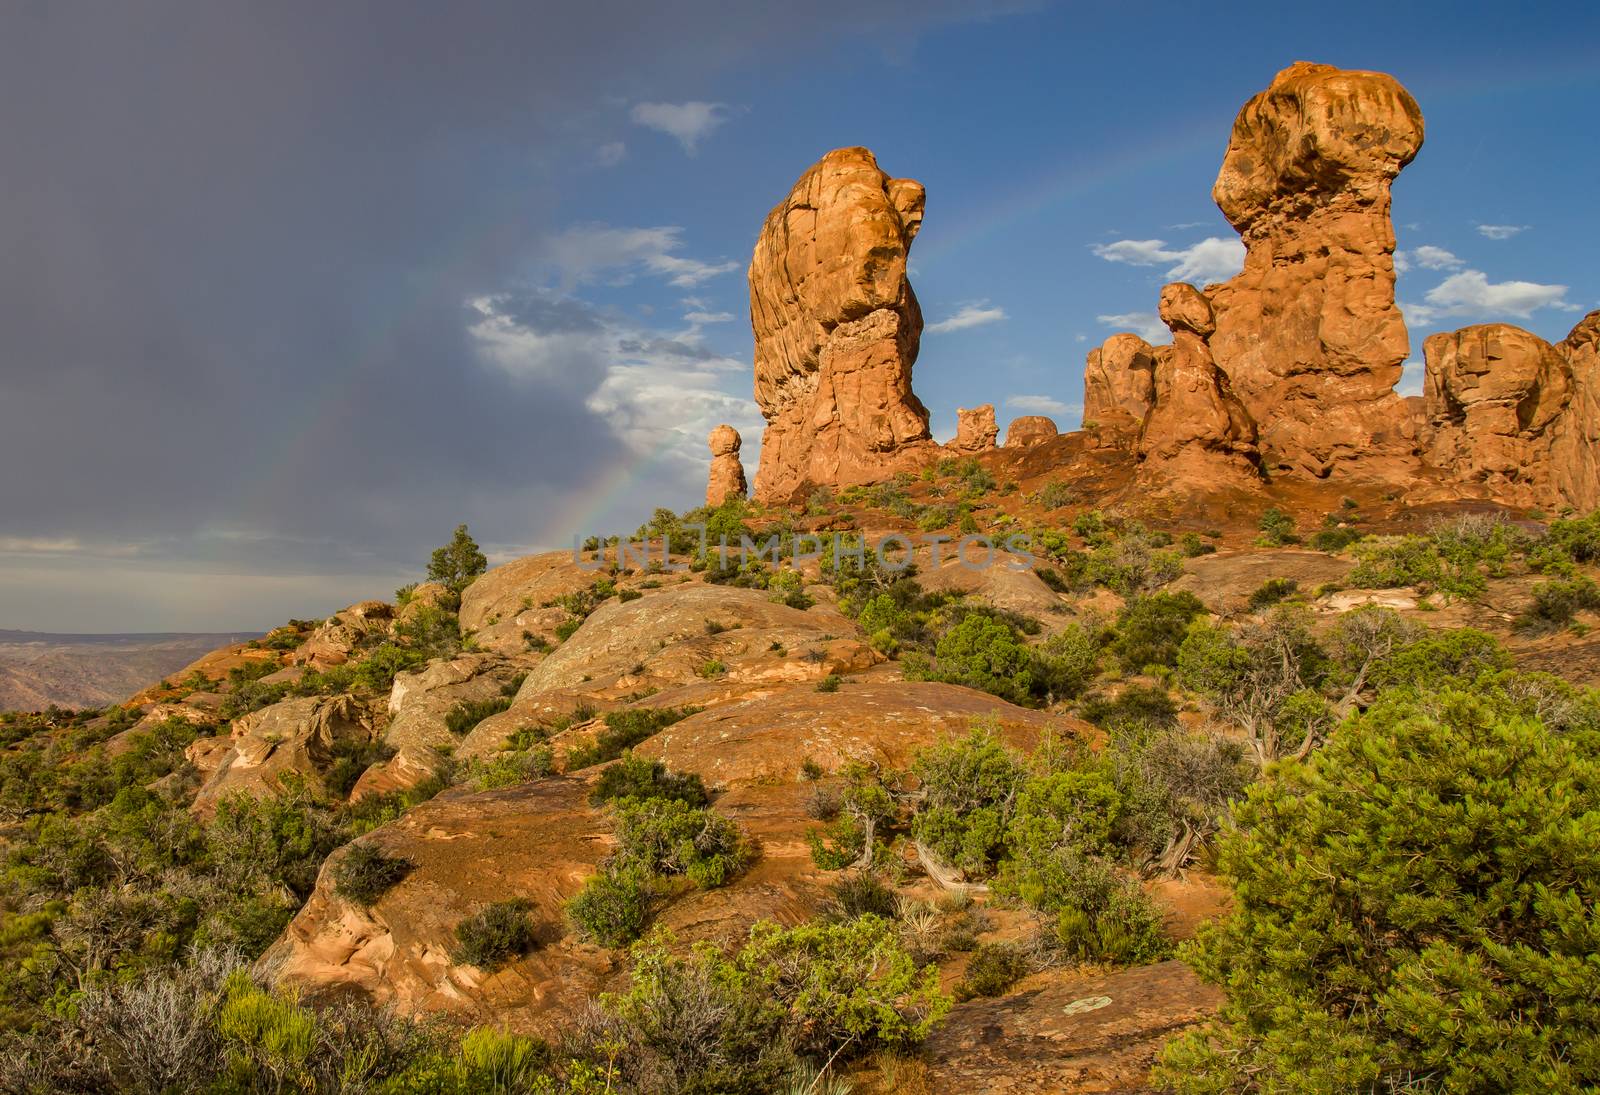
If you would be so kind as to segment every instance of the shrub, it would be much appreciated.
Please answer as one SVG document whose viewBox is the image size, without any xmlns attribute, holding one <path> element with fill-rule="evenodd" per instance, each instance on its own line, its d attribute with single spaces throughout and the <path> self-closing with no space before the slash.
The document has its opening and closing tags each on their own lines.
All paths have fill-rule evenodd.
<svg viewBox="0 0 1600 1095">
<path fill-rule="evenodd" d="M 1248 607 L 1251 612 L 1257 612 L 1275 605 L 1294 595 L 1299 589 L 1298 583 L 1295 579 L 1281 578 L 1268 579 L 1252 593 L 1248 600 Z"/>
<path fill-rule="evenodd" d="M 1430 631 L 1398 648 L 1392 655 L 1374 665 L 1369 677 L 1378 688 L 1406 685 L 1420 689 L 1431 690 L 1451 683 L 1468 684 L 1484 673 L 1500 672 L 1512 667 L 1512 657 L 1492 635 L 1470 628 Z"/>
<path fill-rule="evenodd" d="M 981 943 L 970 958 L 962 979 L 955 988 L 955 998 L 959 1000 L 1002 995 L 1029 972 L 1029 962 L 1026 955 L 1013 943 Z"/>
<path fill-rule="evenodd" d="M 807 836 L 813 861 L 822 869 L 837 870 L 858 862 L 865 864 L 875 861 L 881 848 L 878 838 L 878 827 L 889 822 L 897 814 L 894 798 L 875 773 L 861 762 L 850 762 L 843 771 L 845 782 L 843 788 L 836 789 L 824 784 L 817 786 L 809 810 L 816 816 L 821 814 L 823 807 L 832 808 L 836 818 L 824 831 L 810 831 Z M 818 801 L 829 792 L 837 794 L 837 803 Z"/>
<path fill-rule="evenodd" d="M 1352 551 L 1358 563 L 1344 579 L 1350 587 L 1378 589 L 1413 586 L 1426 588 L 1437 584 L 1442 574 L 1441 562 L 1431 540 L 1417 535 L 1399 536 L 1369 536 L 1356 543 Z"/>
<path fill-rule="evenodd" d="M 1096 548 L 1089 556 L 1085 565 L 1089 579 L 1125 597 L 1158 589 L 1179 577 L 1182 572 L 1182 556 L 1176 551 L 1155 549 L 1148 538 L 1140 535 L 1128 535 L 1114 542 Z"/>
<path fill-rule="evenodd" d="M 1175 664 L 1179 647 L 1192 620 L 1206 613 L 1204 605 L 1191 593 L 1160 592 L 1133 599 L 1119 613 L 1116 639 L 1111 648 L 1127 672 L 1138 672 L 1147 666 L 1171 666 Z"/>
<path fill-rule="evenodd" d="M 536 941 L 531 902 L 518 898 L 489 904 L 455 926 L 457 945 L 454 955 L 456 961 L 491 971 L 532 949 Z"/>
<path fill-rule="evenodd" d="M 457 527 L 450 543 L 434 551 L 427 569 L 428 580 L 440 582 L 456 592 L 460 592 L 487 569 L 487 559 L 469 534 L 467 525 L 463 524 Z"/>
<path fill-rule="evenodd" d="M 1425 697 L 1391 695 L 1345 725 L 1305 763 L 1287 765 L 1251 790 L 1236 812 L 1238 827 L 1220 846 L 1220 870 L 1234 883 L 1235 907 L 1229 918 L 1204 927 L 1185 957 L 1205 979 L 1229 988 L 1217 1021 L 1180 1039 L 1165 1053 L 1164 1081 L 1191 1093 L 1249 1089 L 1324 1092 L 1400 1089 L 1423 1076 L 1434 1091 L 1577 1091 L 1600 1081 L 1600 1058 L 1593 1052 L 1600 974 L 1594 963 L 1594 820 L 1600 813 L 1600 765 L 1593 754 L 1491 696 L 1444 690 Z"/>
<path fill-rule="evenodd" d="M 735 965 L 779 1006 L 798 1049 L 824 1058 L 848 1048 L 852 1054 L 919 1043 L 950 1007 L 950 999 L 940 992 L 937 967 L 918 968 L 900 942 L 891 923 L 871 914 L 836 924 L 808 923 L 788 930 L 766 921 L 753 926 L 749 943 L 738 953 Z"/>
<path fill-rule="evenodd" d="M 660 931 L 634 949 L 630 991 L 603 999 L 610 1021 L 597 1032 L 602 1045 L 608 1037 L 627 1045 L 630 1069 L 660 1078 L 649 1090 L 759 1095 L 786 1090 L 795 1061 L 784 1026 L 785 1014 L 755 979 L 713 948 L 701 946 L 686 954 L 672 954 L 670 935 Z"/>
<path fill-rule="evenodd" d="M 599 945 L 612 948 L 624 946 L 638 938 L 646 925 L 655 896 L 652 875 L 637 866 L 603 871 L 590 878 L 566 906 L 567 915 L 581 938 Z"/>
<path fill-rule="evenodd" d="M 1308 545 L 1318 551 L 1333 554 L 1341 552 L 1362 538 L 1362 533 L 1353 527 L 1340 523 L 1331 515 L 1325 521 L 1324 526 L 1312 535 Z"/>
<path fill-rule="evenodd" d="M 428 659 L 428 654 L 421 650 L 386 642 L 379 646 L 354 667 L 352 682 L 358 688 L 373 692 L 386 692 L 392 687 L 395 675 L 399 672 L 414 668 Z"/>
<path fill-rule="evenodd" d="M 1533 628 L 1556 628 L 1571 625 L 1579 611 L 1600 610 L 1600 586 L 1586 576 L 1579 575 L 1569 578 L 1559 578 L 1539 583 L 1534 586 L 1532 604 L 1518 619 L 1519 626 Z"/>
<path fill-rule="evenodd" d="M 333 868 L 334 887 L 336 894 L 365 906 L 369 906 L 400 881 L 413 869 L 414 864 L 403 857 L 390 855 L 373 843 L 358 842 L 351 845 Z"/>
<path fill-rule="evenodd" d="M 830 674 L 817 682 L 816 691 L 823 693 L 835 693 L 839 690 L 842 680 L 837 674 Z"/>
<path fill-rule="evenodd" d="M 479 701 L 463 701 L 455 705 L 446 715 L 446 726 L 450 733 L 459 737 L 468 733 L 481 722 L 490 717 L 508 710 L 512 701 L 510 697 L 502 695 Z"/>
<path fill-rule="evenodd" d="M 1167 690 L 1159 685 L 1132 684 L 1123 688 L 1114 698 L 1094 697 L 1082 704 L 1079 712 L 1085 720 L 1103 727 L 1113 727 L 1131 724 L 1176 725 L 1178 709 Z"/>
<path fill-rule="evenodd" d="M 1018 703 L 1028 703 L 1034 686 L 1033 657 L 1012 626 L 990 614 L 971 613 L 939 639 L 928 679 L 963 685 Z"/>
<path fill-rule="evenodd" d="M 1299 538 L 1296 534 L 1296 527 L 1293 517 L 1274 506 L 1263 513 L 1258 523 L 1259 536 L 1256 542 L 1262 546 L 1276 547 L 1298 542 Z"/>
<path fill-rule="evenodd" d="M 572 749 L 567 756 L 566 767 L 570 771 L 615 759 L 625 750 L 637 745 L 665 728 L 697 712 L 697 707 L 679 708 L 634 708 L 610 712 L 604 716 L 605 727 L 590 746 Z"/>
<path fill-rule="evenodd" d="M 1184 557 L 1192 558 L 1215 553 L 1217 547 L 1204 541 L 1198 533 L 1188 532 L 1183 535 L 1179 542 L 1179 550 Z"/>
<path fill-rule="evenodd" d="M 893 919 L 898 903 L 893 890 L 868 871 L 853 871 L 845 874 L 831 885 L 824 907 L 824 916 L 834 920 L 845 920 L 867 915 Z"/>
<path fill-rule="evenodd" d="M 671 799 L 692 807 L 704 806 L 709 799 L 700 777 L 693 773 L 671 773 L 662 761 L 625 751 L 619 761 L 604 768 L 590 795 L 590 801 L 596 805 L 627 798 L 652 798 Z"/>
<path fill-rule="evenodd" d="M 1056 509 L 1070 504 L 1077 500 L 1077 492 L 1062 480 L 1052 480 L 1037 491 L 1032 500 L 1045 509 Z"/>
<path fill-rule="evenodd" d="M 1550 525 L 1543 540 L 1536 544 L 1530 554 L 1530 564 L 1536 569 L 1548 572 L 1567 572 L 1576 564 L 1600 563 L 1600 509 L 1582 518 L 1557 520 Z"/>
<path fill-rule="evenodd" d="M 1002 891 L 1016 896 L 1052 922 L 1052 943 L 1073 959 L 1127 964 L 1157 961 L 1168 953 L 1171 947 L 1162 930 L 1160 911 L 1134 881 L 1124 878 L 1102 860 L 1064 846 L 1042 856 L 1019 860 L 1003 880 Z"/>
<path fill-rule="evenodd" d="M 1034 665 L 1036 688 L 1050 701 L 1074 699 L 1083 693 L 1098 673 L 1101 645 L 1093 627 L 1083 623 L 1074 623 L 1048 638 L 1035 652 Z"/>
<path fill-rule="evenodd" d="M 701 887 L 722 886 L 747 866 L 755 854 L 738 825 L 717 812 L 671 798 L 620 799 L 616 815 L 617 864 L 638 867 L 653 874 L 684 875 Z"/>
<path fill-rule="evenodd" d="M 935 745 L 919 752 L 912 768 L 922 785 L 924 798 L 912 821 L 912 834 L 942 862 L 959 868 L 973 878 L 991 876 L 1003 850 L 1013 803 L 1026 774 L 1021 762 L 1004 747 L 993 731 L 982 727 L 973 729 L 966 737 Z"/>
<path fill-rule="evenodd" d="M 479 790 L 491 790 L 514 786 L 551 776 L 556 772 L 554 750 L 549 744 L 534 743 L 525 748 L 505 748 L 487 758 L 473 758 L 461 778 Z"/>
<path fill-rule="evenodd" d="M 1045 859 L 1061 847 L 1097 854 L 1108 851 L 1112 830 L 1123 810 L 1123 802 L 1108 765 L 1089 763 L 1063 770 L 1038 772 L 1021 787 L 1005 838 L 1010 861 L 1006 866 L 1007 873 L 1013 873 L 1017 865 Z"/>
</svg>

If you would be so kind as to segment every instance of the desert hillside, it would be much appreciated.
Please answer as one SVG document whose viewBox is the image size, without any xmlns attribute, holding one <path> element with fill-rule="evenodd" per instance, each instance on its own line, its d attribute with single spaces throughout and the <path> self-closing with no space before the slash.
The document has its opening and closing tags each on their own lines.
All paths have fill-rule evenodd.
<svg viewBox="0 0 1600 1095">
<path fill-rule="evenodd" d="M 1600 1084 L 1600 366 L 1597 311 L 1556 345 L 1504 324 L 1433 335 L 1422 400 L 1395 392 L 1411 341 L 1395 300 L 1390 184 L 1422 148 L 1422 109 L 1392 76 L 1297 62 L 1242 107 L 1213 194 L 1248 255 L 1227 283 L 1160 290 L 1167 345 L 1119 334 L 1087 354 L 1088 419 L 1074 432 L 1033 414 L 999 428 L 992 404 L 962 410 L 957 437 L 940 445 L 911 382 L 924 322 L 908 273 L 927 193 L 855 146 L 823 155 L 760 224 L 749 272 L 754 398 L 767 424 L 758 469 L 747 481 L 738 431 L 713 430 L 705 505 L 492 567 L 464 524 L 397 593 L 214 650 L 114 704 L 0 718 L 0 1091 L 674 1093 L 1579 1092 Z"/>
<path fill-rule="evenodd" d="M 248 634 L 181 633 L 137 635 L 78 635 L 0 630 L 0 710 L 35 711 L 54 706 L 73 709 L 102 706 L 123 700 L 141 688 L 185 666 L 213 649 L 254 637 Z"/>
</svg>

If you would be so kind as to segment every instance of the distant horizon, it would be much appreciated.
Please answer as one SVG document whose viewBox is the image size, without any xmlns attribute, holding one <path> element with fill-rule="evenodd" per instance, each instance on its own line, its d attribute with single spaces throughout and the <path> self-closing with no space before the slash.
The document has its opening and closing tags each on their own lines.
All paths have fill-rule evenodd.
<svg viewBox="0 0 1600 1095">
<path fill-rule="evenodd" d="M 1554 342 L 1600 303 L 1593 110 L 1600 97 L 1600 9 L 1578 5 L 1466 11 L 1442 2 L 1395 7 L 1374 23 L 1260 3 L 1216 19 L 1174 2 L 1128 11 L 1065 3 L 970 5 L 882 0 L 810 8 L 803 27 L 777 8 L 689 3 L 661 11 L 599 1 L 576 10 L 475 6 L 476 17 L 359 2 L 334 8 L 40 8 L 0 15 L 0 104 L 12 142 L 0 229 L 0 462 L 14 470 L 0 488 L 0 625 L 58 634 L 230 634 L 330 612 L 420 577 L 429 552 L 465 521 L 493 560 L 567 546 L 573 535 L 632 530 L 657 506 L 690 509 L 703 497 L 711 425 L 737 426 L 749 475 L 759 464 L 761 418 L 753 401 L 746 265 L 763 217 L 828 149 L 864 144 L 887 172 L 924 183 L 928 210 L 909 268 L 927 322 L 914 382 L 940 440 L 955 434 L 955 408 L 994 403 L 1001 426 L 1024 413 L 1080 424 L 1084 354 L 1119 329 L 1166 341 L 1154 314 L 1161 283 L 1222 281 L 1238 268 L 1243 247 L 1209 196 L 1237 109 L 1296 59 L 1390 72 L 1410 90 L 1426 118 L 1426 143 L 1394 185 L 1400 301 L 1412 338 L 1401 394 L 1420 391 L 1423 337 L 1480 322 L 1511 322 Z"/>
</svg>

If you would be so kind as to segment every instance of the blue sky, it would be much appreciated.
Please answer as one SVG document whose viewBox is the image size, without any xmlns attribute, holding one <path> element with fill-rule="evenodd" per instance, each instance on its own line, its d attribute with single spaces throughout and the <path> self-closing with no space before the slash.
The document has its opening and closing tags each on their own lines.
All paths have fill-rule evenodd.
<svg viewBox="0 0 1600 1095">
<path fill-rule="evenodd" d="M 746 264 L 761 220 L 804 169 L 831 147 L 868 145 L 888 172 L 921 180 L 929 200 L 911 271 L 929 325 L 914 380 L 941 439 L 954 433 L 954 408 L 994 401 L 1001 419 L 1037 412 L 1077 425 L 1084 353 L 1116 329 L 1138 329 L 1165 281 L 1225 278 L 1239 248 L 1209 194 L 1235 112 L 1281 68 L 1300 58 L 1393 73 L 1423 106 L 1427 143 L 1394 188 L 1403 301 L 1419 361 L 1422 335 L 1475 322 L 1510 321 L 1555 340 L 1600 302 L 1596 177 L 1600 170 L 1600 7 L 1403 3 L 1339 14 L 1299 5 L 1019 5 L 972 17 L 970 5 L 687 3 L 639 17 L 629 5 L 464 5 L 454 14 L 376 4 L 324 21 L 311 6 L 154 8 L 127 25 L 44 9 L 0 16 L 0 120 L 21 134 L 0 235 L 0 285 L 11 299 L 0 367 L 0 460 L 36 470 L 0 489 L 0 626 L 70 631 L 258 628 L 392 589 L 463 519 L 498 558 L 634 525 L 657 503 L 686 509 L 703 490 L 705 429 L 721 420 L 741 427 L 752 474 L 760 421 L 751 399 Z"/>
</svg>

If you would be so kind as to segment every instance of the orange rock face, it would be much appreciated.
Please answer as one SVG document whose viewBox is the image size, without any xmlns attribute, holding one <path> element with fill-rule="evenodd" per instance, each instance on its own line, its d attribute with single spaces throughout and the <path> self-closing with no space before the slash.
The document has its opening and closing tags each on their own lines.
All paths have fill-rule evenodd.
<svg viewBox="0 0 1600 1095">
<path fill-rule="evenodd" d="M 946 447 L 957 452 L 972 453 L 988 451 L 995 448 L 998 436 L 994 405 L 985 404 L 973 409 L 957 408 L 957 435 Z"/>
<path fill-rule="evenodd" d="M 1600 333 L 1600 311 L 1587 316 L 1564 342 L 1554 345 L 1518 327 L 1502 324 L 1480 325 L 1431 336 L 1425 341 L 1425 457 L 1433 465 L 1454 471 L 1461 479 L 1484 486 L 1494 497 L 1516 504 L 1566 503 L 1584 511 L 1600 504 L 1600 397 L 1596 346 Z"/>
<path fill-rule="evenodd" d="M 1567 412 L 1552 426 L 1551 469 L 1555 488 L 1561 498 L 1583 513 L 1600 507 L 1600 309 L 1580 322 L 1559 347 L 1571 365 L 1573 389 Z"/>
<path fill-rule="evenodd" d="M 1395 387 L 1409 349 L 1406 327 L 1394 299 L 1394 237 L 1390 214 L 1390 184 L 1423 144 L 1423 118 L 1415 100 L 1391 76 L 1300 62 L 1279 73 L 1269 88 L 1246 103 L 1236 120 L 1213 196 L 1247 247 L 1242 273 L 1208 291 L 1217 316 L 1210 351 L 1261 430 L 1260 448 L 1271 467 L 1323 476 L 1359 460 L 1365 475 L 1380 474 L 1379 457 L 1409 459 L 1414 447 L 1400 423 L 1406 421 Z"/>
<path fill-rule="evenodd" d="M 1190 485 L 1253 480 L 1259 478 L 1255 423 L 1231 390 L 1227 377 L 1214 363 L 1207 339 L 1214 331 L 1215 319 L 1207 297 L 1188 284 L 1177 283 L 1164 286 L 1160 300 L 1160 317 L 1173 333 L 1173 344 L 1154 349 L 1154 400 L 1144 420 L 1138 443 L 1141 479 Z"/>
<path fill-rule="evenodd" d="M 927 459 L 936 448 L 930 438 L 927 411 L 911 390 L 911 374 L 921 338 L 922 315 L 906 275 L 907 254 L 923 217 L 924 189 L 914 180 L 889 178 L 866 148 L 831 151 L 803 175 L 764 222 L 749 269 L 752 323 L 755 337 L 755 398 L 767 422 L 754 494 L 763 501 L 788 501 L 802 495 L 808 485 L 843 485 L 875 481 Z"/>
<path fill-rule="evenodd" d="M 706 506 L 717 506 L 730 497 L 744 497 L 748 491 L 743 467 L 739 455 L 742 441 L 739 433 L 731 426 L 723 424 L 713 429 L 709 435 L 708 442 L 712 456 L 706 498 Z"/>
<path fill-rule="evenodd" d="M 1084 417 L 1086 429 L 1092 422 L 1096 431 L 1138 429 L 1155 398 L 1155 348 L 1133 333 L 1120 333 L 1112 336 L 1102 345 L 1090 351 L 1086 359 Z"/>
<path fill-rule="evenodd" d="M 1005 443 L 1006 448 L 1027 447 L 1045 442 L 1059 435 L 1059 431 L 1053 420 L 1046 416 L 1020 416 L 1011 422 L 1007 429 Z"/>
</svg>

